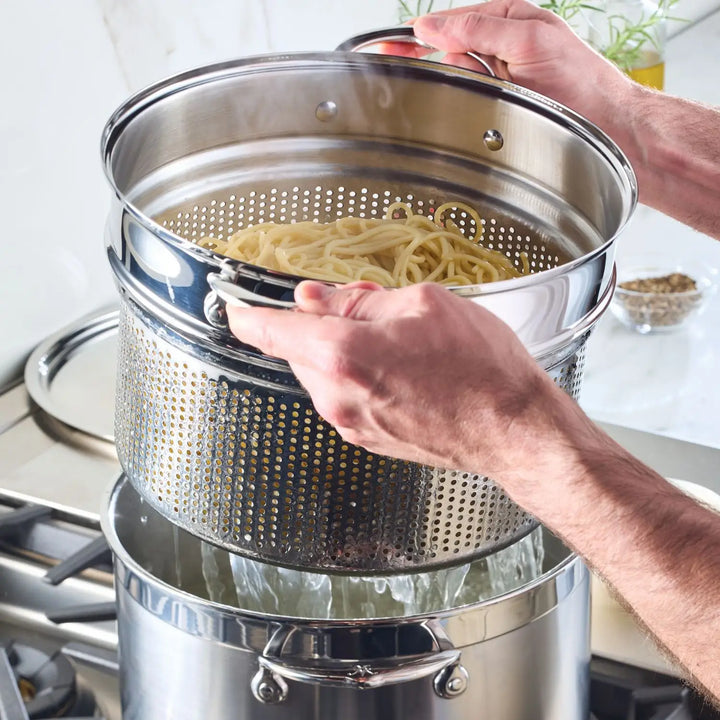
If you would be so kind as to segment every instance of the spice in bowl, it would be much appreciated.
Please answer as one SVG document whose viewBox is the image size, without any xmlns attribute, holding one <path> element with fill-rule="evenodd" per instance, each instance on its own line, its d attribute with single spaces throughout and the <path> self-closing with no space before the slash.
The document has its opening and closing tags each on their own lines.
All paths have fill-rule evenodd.
<svg viewBox="0 0 720 720">
<path fill-rule="evenodd" d="M 618 284 L 613 304 L 614 314 L 625 324 L 641 332 L 650 332 L 654 330 L 668 330 L 678 327 L 702 302 L 703 294 L 699 284 L 692 276 L 680 271 L 676 271 L 664 274 L 642 274 L 638 277 L 622 281 Z"/>
</svg>

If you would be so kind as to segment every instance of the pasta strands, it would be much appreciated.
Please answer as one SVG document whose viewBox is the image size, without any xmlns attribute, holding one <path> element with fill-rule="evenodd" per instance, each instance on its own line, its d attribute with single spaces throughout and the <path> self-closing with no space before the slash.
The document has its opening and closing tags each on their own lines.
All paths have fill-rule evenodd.
<svg viewBox="0 0 720 720">
<path fill-rule="evenodd" d="M 240 261 L 294 275 L 339 283 L 361 280 L 370 280 L 388 287 L 401 287 L 420 282 L 435 282 L 446 285 L 466 285 L 514 278 L 530 272 L 527 253 L 520 253 L 522 271 L 518 271 L 503 253 L 482 247 L 478 242 L 483 231 L 479 214 L 467 204 L 449 202 L 439 206 L 431 217 L 415 214 L 407 203 L 397 202 L 388 206 L 384 219 L 347 216 L 330 223 L 301 222 L 288 224 L 261 223 L 242 229 L 225 240 L 207 237 L 198 240 L 199 245 Z M 452 210 L 461 210 L 475 222 L 475 237 L 467 238 L 447 215 Z"/>
</svg>

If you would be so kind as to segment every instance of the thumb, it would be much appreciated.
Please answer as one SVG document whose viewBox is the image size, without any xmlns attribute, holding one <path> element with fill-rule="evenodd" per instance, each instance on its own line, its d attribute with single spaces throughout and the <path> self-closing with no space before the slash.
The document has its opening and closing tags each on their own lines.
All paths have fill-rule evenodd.
<svg viewBox="0 0 720 720">
<path fill-rule="evenodd" d="M 334 286 L 315 281 L 303 281 L 295 288 L 295 301 L 299 311 L 319 315 L 329 315 L 358 320 L 372 320 L 378 318 L 381 313 L 383 302 L 390 293 L 385 293 L 383 287 L 375 283 L 366 281 L 360 281 L 340 286 Z"/>
</svg>

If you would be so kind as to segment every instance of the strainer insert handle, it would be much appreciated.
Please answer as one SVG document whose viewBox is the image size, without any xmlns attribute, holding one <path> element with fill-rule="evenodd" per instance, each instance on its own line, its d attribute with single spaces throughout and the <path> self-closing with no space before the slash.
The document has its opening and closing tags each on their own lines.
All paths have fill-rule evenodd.
<svg viewBox="0 0 720 720">
<path fill-rule="evenodd" d="M 436 50 L 438 49 L 424 42 L 415 36 L 413 27 L 409 25 L 382 28 L 355 35 L 337 46 L 336 51 L 356 51 L 372 46 L 381 42 L 397 42 L 417 45 L 428 50 Z M 481 56 L 469 50 L 466 54 L 481 65 L 491 77 L 496 78 L 496 74 L 487 62 Z"/>
<path fill-rule="evenodd" d="M 213 292 L 223 301 L 228 304 L 241 307 L 258 306 L 263 306 L 287 309 L 294 308 L 295 304 L 293 301 L 278 299 L 252 291 L 225 278 L 220 274 L 216 273 L 212 273 L 207 276 L 208 284 Z"/>
<path fill-rule="evenodd" d="M 214 304 L 218 299 L 226 304 L 239 307 L 268 307 L 284 309 L 295 309 L 297 304 L 293 301 L 276 298 L 252 290 L 218 273 L 211 273 L 207 275 L 207 281 L 212 293 L 207 300 L 208 305 Z M 449 291 L 462 297 L 467 296 L 471 297 L 478 294 L 478 287 L 473 285 L 471 289 L 466 286 L 445 286 Z M 285 294 L 289 296 L 292 290 L 288 289 Z M 328 283 L 334 286 L 336 283 Z"/>
</svg>

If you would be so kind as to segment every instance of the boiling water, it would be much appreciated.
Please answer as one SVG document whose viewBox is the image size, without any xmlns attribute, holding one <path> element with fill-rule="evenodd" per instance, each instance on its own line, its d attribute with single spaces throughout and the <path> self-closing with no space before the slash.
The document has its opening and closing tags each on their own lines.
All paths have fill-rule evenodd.
<svg viewBox="0 0 720 720">
<path fill-rule="evenodd" d="M 189 590 L 208 599 L 259 613 L 318 619 L 339 619 L 397 617 L 428 613 L 483 601 L 508 593 L 538 578 L 543 572 L 544 545 L 542 528 L 538 528 L 520 541 L 487 557 L 465 565 L 421 573 L 385 576 L 335 575 L 305 572 L 254 561 L 231 553 L 204 542 L 200 543 L 201 567 L 204 586 L 183 587 L 183 579 L 188 573 L 177 573 L 178 587 Z"/>
</svg>

